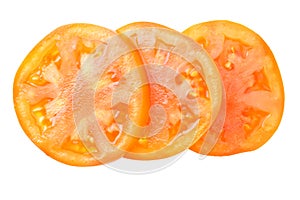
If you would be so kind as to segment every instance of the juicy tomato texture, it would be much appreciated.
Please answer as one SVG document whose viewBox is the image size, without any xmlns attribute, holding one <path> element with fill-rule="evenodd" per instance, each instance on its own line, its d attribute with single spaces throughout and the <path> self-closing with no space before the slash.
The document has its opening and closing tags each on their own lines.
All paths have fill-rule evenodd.
<svg viewBox="0 0 300 200">
<path fill-rule="evenodd" d="M 88 24 L 73 24 L 60 27 L 52 32 L 36 45 L 34 49 L 30 52 L 21 65 L 17 72 L 14 82 L 14 101 L 16 113 L 20 123 L 27 136 L 43 151 L 51 157 L 59 161 L 70 165 L 83 166 L 98 165 L 102 163 L 91 154 L 92 150 L 87 148 L 86 144 L 92 145 L 96 140 L 90 135 L 86 136 L 84 143 L 78 132 L 86 128 L 84 120 L 75 125 L 72 107 L 74 88 L 77 74 L 81 67 L 81 62 L 85 56 L 93 53 L 97 46 L 116 34 L 115 32 L 99 26 Z M 95 101 L 95 114 L 101 127 L 110 141 L 114 141 L 115 146 L 125 149 L 130 146 L 130 140 L 116 125 L 111 113 L 111 99 L 113 89 L 120 77 L 128 71 L 131 67 L 140 65 L 140 61 L 137 56 L 133 53 L 125 56 L 114 62 L 105 72 L 99 80 L 95 94 L 100 101 Z M 133 120 L 139 121 L 147 101 L 139 98 L 134 102 L 135 111 L 132 115 Z M 108 160 L 110 159 L 105 157 L 113 157 L 113 152 L 102 152 L 101 156 Z M 146 89 L 142 89 L 141 94 L 146 97 Z"/>
<path fill-rule="evenodd" d="M 151 106 L 156 105 L 162 106 L 166 112 L 166 121 L 162 130 L 150 137 L 144 138 L 138 138 L 136 143 L 124 157 L 134 159 L 157 159 L 172 156 L 185 150 L 194 143 L 208 130 L 211 120 L 213 111 L 210 92 L 212 92 L 206 82 L 207 78 L 202 75 L 205 74 L 196 70 L 193 65 L 186 60 L 183 56 L 171 51 L 172 47 L 168 50 L 168 46 L 176 44 L 170 44 L 165 40 L 157 36 L 153 36 L 150 30 L 148 40 L 155 40 L 153 48 L 143 48 L 138 46 L 140 55 L 147 70 L 151 66 L 162 66 L 170 69 L 178 74 L 176 82 L 186 81 L 190 85 L 193 90 L 187 93 L 187 98 L 198 100 L 195 106 L 201 111 L 198 117 L 199 121 L 197 131 L 190 138 L 190 134 L 181 135 L 180 131 L 180 127 L 184 126 L 184 120 L 182 120 L 182 113 L 186 106 L 184 103 L 180 102 L 179 97 L 172 91 L 167 88 L 162 84 L 158 84 L 150 83 L 150 102 Z M 177 36 L 178 32 L 167 27 L 159 24 L 147 22 L 138 22 L 126 25 L 116 31 L 122 33 L 130 32 L 129 36 L 134 34 L 137 38 L 142 29 L 154 30 L 163 33 L 167 30 L 168 38 L 176 37 L 176 40 L 185 42 L 190 38 L 181 37 Z M 216 87 L 221 81 L 219 75 L 215 72 L 216 79 L 214 83 Z M 212 69 L 215 68 L 213 61 L 204 67 Z M 200 62 L 204 62 L 205 59 L 210 60 L 208 55 L 204 53 L 203 58 Z M 219 95 L 222 91 L 217 87 L 214 92 Z M 218 98 L 214 98 L 212 102 L 219 105 Z M 171 79 L 165 74 L 165 80 Z M 177 83 L 178 87 L 180 87 L 180 83 Z M 143 42 L 140 41 L 136 43 L 138 44 Z"/>
<path fill-rule="evenodd" d="M 259 35 L 245 26 L 229 21 L 212 21 L 194 25 L 182 32 L 196 41 L 203 46 L 214 60 L 221 74 L 226 94 L 226 116 L 224 125 L 217 143 L 209 154 L 218 156 L 229 155 L 254 150 L 266 143 L 274 133 L 279 125 L 283 113 L 284 103 L 284 90 L 280 72 L 274 57 L 269 47 Z M 199 152 L 202 147 L 205 137 L 202 137 L 198 142 L 191 147 L 192 151 Z"/>
<path fill-rule="evenodd" d="M 257 149 L 269 140 L 278 127 L 283 113 L 284 103 L 284 89 L 279 69 L 270 48 L 258 34 L 243 25 L 228 21 L 211 21 L 192 26 L 181 33 L 159 24 L 144 22 L 131 23 L 120 28 L 115 32 L 99 26 L 90 24 L 71 24 L 57 28 L 38 43 L 23 61 L 16 74 L 13 87 L 15 109 L 19 121 L 24 131 L 34 144 L 51 157 L 65 164 L 77 166 L 86 166 L 99 165 L 123 157 L 131 159 L 146 160 L 161 159 L 175 155 L 189 148 L 201 154 L 207 146 L 206 137 L 214 131 L 219 133 L 219 137 L 209 143 L 215 143 L 207 155 L 225 156 Z M 115 47 L 109 46 L 114 37 L 125 42 L 130 51 L 122 53 L 100 72 L 91 70 L 101 68 L 101 55 L 114 55 Z M 115 101 L 128 97 L 128 88 L 134 87 L 139 83 L 144 83 L 131 93 L 127 106 Z M 97 82 L 91 83 L 81 75 L 87 73 Z M 104 133 L 104 137 L 98 135 L 96 126 Z M 178 49 L 182 49 L 188 56 L 183 56 Z M 143 133 L 155 130 L 151 136 Z M 194 54 L 192 61 L 186 58 Z M 225 116 L 222 109 L 226 109 Z M 191 130 L 192 125 L 197 128 Z M 161 71 L 155 74 L 156 69 Z"/>
</svg>

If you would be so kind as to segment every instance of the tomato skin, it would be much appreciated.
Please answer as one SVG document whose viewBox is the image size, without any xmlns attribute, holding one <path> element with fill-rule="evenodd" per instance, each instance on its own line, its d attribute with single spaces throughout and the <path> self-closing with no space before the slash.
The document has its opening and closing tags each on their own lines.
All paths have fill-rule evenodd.
<svg viewBox="0 0 300 200">
<path fill-rule="evenodd" d="M 222 77 L 226 92 L 226 107 L 227 113 L 224 126 L 220 136 L 216 144 L 209 155 L 221 156 L 230 155 L 257 149 L 267 142 L 275 132 L 280 123 L 284 107 L 284 89 L 279 69 L 273 54 L 268 46 L 258 34 L 244 26 L 233 22 L 219 20 L 221 21 L 212 21 L 194 25 L 182 32 L 196 41 L 204 47 L 212 57 L 217 65 Z M 190 149 L 198 153 L 203 145 L 203 137 Z"/>
</svg>

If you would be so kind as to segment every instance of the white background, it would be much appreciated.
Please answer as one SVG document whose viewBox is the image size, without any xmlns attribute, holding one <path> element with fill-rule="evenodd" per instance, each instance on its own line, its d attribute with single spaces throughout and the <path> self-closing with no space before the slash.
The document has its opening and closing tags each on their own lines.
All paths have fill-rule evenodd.
<svg viewBox="0 0 300 200">
<path fill-rule="evenodd" d="M 0 127 L 0 199 L 134 199 L 275 199 L 300 199 L 300 179 L 299 150 L 300 142 L 299 119 L 300 105 L 299 91 L 300 81 L 299 48 L 300 42 L 299 21 L 300 15 L 296 1 L 225 1 L 208 0 L 204 1 L 194 1 L 184 0 L 179 3 L 160 0 L 136 1 L 126 0 L 118 2 L 114 0 L 98 1 L 80 0 L 65 1 L 61 0 L 41 1 L 4 1 L 0 2 Z M 49 32 L 61 25 L 78 22 L 94 23 L 111 29 L 115 29 L 128 23 L 136 21 L 151 21 L 162 24 L 181 31 L 194 24 L 215 19 L 226 19 L 241 23 L 251 28 L 261 35 L 272 49 L 280 68 L 284 82 L 286 95 L 285 112 L 280 126 L 278 130 L 268 143 L 258 150 L 229 157 L 211 157 L 200 161 L 195 153 L 189 152 L 182 157 L 179 161 L 166 169 L 152 174 L 138 175 L 130 175 L 117 172 L 102 166 L 85 168 L 73 167 L 62 164 L 48 157 L 42 152 L 29 140 L 20 127 L 13 108 L 12 89 L 14 76 L 20 64 L 30 50 Z"/>
</svg>

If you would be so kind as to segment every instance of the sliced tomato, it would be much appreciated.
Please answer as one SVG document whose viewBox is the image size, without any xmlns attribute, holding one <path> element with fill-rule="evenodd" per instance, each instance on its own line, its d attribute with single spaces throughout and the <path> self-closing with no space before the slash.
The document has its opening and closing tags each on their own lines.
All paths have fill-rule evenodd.
<svg viewBox="0 0 300 200">
<path fill-rule="evenodd" d="M 42 150 L 51 157 L 59 161 L 70 165 L 81 166 L 99 165 L 102 160 L 96 159 L 92 154 L 94 149 L 89 149 L 95 142 L 93 136 L 86 134 L 84 138 L 80 137 L 79 131 L 86 131 L 85 118 L 77 124 L 74 123 L 73 100 L 77 75 L 81 67 L 82 61 L 86 55 L 93 54 L 98 45 L 102 44 L 109 38 L 117 34 L 105 28 L 89 24 L 71 24 L 59 28 L 55 30 L 38 43 L 32 51 L 27 56 L 21 65 L 16 74 L 14 82 L 14 103 L 17 116 L 22 127 L 29 138 Z M 111 116 L 111 105 L 110 105 L 112 89 L 121 76 L 133 67 L 141 64 L 139 59 L 134 53 L 124 56 L 110 65 L 104 73 L 103 77 L 99 77 L 98 87 L 95 93 L 100 96 L 95 103 L 95 112 L 99 124 L 109 140 L 114 142 L 115 145 L 126 149 L 130 144 L 130 138 L 126 137 L 120 130 L 117 135 L 113 128 L 114 120 Z M 135 120 L 140 119 L 145 112 L 147 100 L 136 99 L 136 112 L 132 115 Z M 101 157 L 116 157 L 113 152 L 102 152 Z M 147 98 L 147 88 L 143 88 L 142 93 Z"/>
<path fill-rule="evenodd" d="M 140 159 L 144 160 L 165 158 L 179 153 L 187 149 L 205 133 L 211 124 L 211 119 L 215 114 L 211 104 L 213 103 L 215 107 L 219 107 L 222 93 L 221 88 L 221 82 L 220 77 L 216 68 L 210 60 L 209 56 L 200 48 L 200 53 L 204 53 L 202 59 L 199 63 L 202 67 L 200 72 L 195 69 L 193 63 L 189 62 L 184 56 L 172 51 L 174 44 L 186 45 L 193 42 L 177 32 L 167 27 L 158 24 L 147 22 L 136 22 L 122 27 L 116 31 L 134 39 L 146 69 L 151 72 L 151 66 L 161 66 L 177 73 L 176 81 L 176 87 L 180 88 L 181 82 L 186 81 L 192 89 L 191 91 L 181 91 L 186 94 L 186 98 L 196 99 L 196 105 L 186 105 L 186 103 L 181 102 L 182 98 L 177 95 L 168 87 L 160 83 L 154 83 L 149 80 L 150 92 L 150 106 L 159 105 L 164 109 L 166 117 L 164 122 L 161 129 L 155 134 L 151 136 L 142 138 L 136 138 L 135 144 L 128 151 L 125 157 L 133 159 Z M 190 108 L 194 106 L 201 111 L 198 116 L 199 122 L 196 131 L 186 134 L 180 133 L 182 127 L 186 125 L 182 118 L 185 108 Z M 164 76 L 164 79 L 172 82 L 172 78 L 169 77 L 169 71 L 164 71 L 163 75 L 154 73 L 155 79 Z M 154 112 L 152 120 L 156 118 L 161 118 L 162 114 Z M 144 46 L 143 42 L 153 44 L 148 47 Z M 211 96 L 212 92 L 216 97 L 213 101 Z M 171 39 L 170 42 L 162 38 Z M 215 88 L 211 89 L 214 83 Z M 206 79 L 210 76 L 211 80 Z"/>
<path fill-rule="evenodd" d="M 245 26 L 229 21 L 211 21 L 192 26 L 183 32 L 183 33 L 196 41 L 204 47 L 214 60 L 221 74 L 226 93 L 226 114 L 225 123 L 217 143 L 209 154 L 218 156 L 229 155 L 254 150 L 266 143 L 274 133 L 279 125 L 283 113 L 284 103 L 284 90 L 280 72 L 274 57 L 269 47 L 259 35 Z M 190 148 L 196 152 L 200 152 L 203 147 L 205 136 Z"/>
</svg>

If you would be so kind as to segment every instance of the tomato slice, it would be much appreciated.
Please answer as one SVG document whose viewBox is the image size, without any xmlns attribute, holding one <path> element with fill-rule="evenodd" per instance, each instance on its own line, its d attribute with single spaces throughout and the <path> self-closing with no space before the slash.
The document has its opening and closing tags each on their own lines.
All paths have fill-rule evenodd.
<svg viewBox="0 0 300 200">
<path fill-rule="evenodd" d="M 222 94 L 220 77 L 214 64 L 200 46 L 199 46 L 181 34 L 167 27 L 158 24 L 147 22 L 136 22 L 120 28 L 116 31 L 121 33 L 132 39 L 136 44 L 146 69 L 150 75 L 159 80 L 161 76 L 166 80 L 172 82 L 173 78 L 171 70 L 177 74 L 174 80 L 177 84 L 176 87 L 180 88 L 181 82 L 186 81 L 192 90 L 188 91 L 180 91 L 185 93 L 187 99 L 195 99 L 195 105 L 188 105 L 182 102 L 183 98 L 168 87 L 166 81 L 164 86 L 163 81 L 158 83 L 149 81 L 150 91 L 150 106 L 159 105 L 165 110 L 165 118 L 162 117 L 163 114 L 154 112 L 152 120 L 156 118 L 163 118 L 158 121 L 165 120 L 159 132 L 149 137 L 141 138 L 136 138 L 135 144 L 130 148 L 125 156 L 126 158 L 146 160 L 159 159 L 175 155 L 187 149 L 205 133 L 211 124 L 211 117 L 216 118 L 217 109 L 219 108 Z M 200 113 L 197 117 L 199 121 L 196 129 L 188 134 L 184 134 L 180 135 L 181 128 L 185 125 L 182 117 L 186 109 L 192 109 L 189 115 L 193 115 L 193 109 L 199 109 Z M 180 45 L 190 45 L 189 48 L 193 48 L 193 44 L 195 44 L 195 48 L 202 56 L 197 64 L 192 63 L 183 56 L 185 55 L 180 55 L 175 49 L 180 47 Z M 198 64 L 200 67 L 200 71 L 194 67 Z M 161 68 L 156 68 L 152 66 L 160 66 Z M 209 75 L 212 80 L 207 80 Z M 211 99 L 212 93 L 215 98 Z M 148 42 L 152 44 L 147 46 Z M 212 85 L 216 86 L 213 89 Z M 215 109 L 212 108 L 212 103 Z"/>
<path fill-rule="evenodd" d="M 254 150 L 266 143 L 274 133 L 279 125 L 283 113 L 284 103 L 284 90 L 280 72 L 274 57 L 269 47 L 259 35 L 245 26 L 229 21 L 212 21 L 194 25 L 182 32 L 196 41 L 204 47 L 214 60 L 221 74 L 226 92 L 226 116 L 224 126 L 217 143 L 209 154 L 218 156 L 229 155 Z M 191 147 L 192 151 L 199 152 L 203 145 L 203 137 L 196 144 Z"/>
<path fill-rule="evenodd" d="M 89 148 L 96 142 L 93 136 L 87 134 L 85 138 L 80 137 L 79 132 L 88 130 L 82 130 L 85 126 L 85 118 L 77 124 L 74 123 L 73 108 L 72 106 L 77 75 L 81 68 L 82 61 L 86 55 L 92 54 L 99 45 L 105 43 L 106 40 L 117 33 L 99 26 L 88 24 L 71 24 L 56 29 L 35 46 L 22 63 L 16 74 L 14 82 L 14 103 L 17 116 L 24 131 L 31 140 L 43 151 L 52 158 L 69 165 L 82 166 L 99 165 L 101 160 L 94 157 L 91 153 L 97 150 Z M 110 65 L 99 80 L 96 96 L 100 97 L 95 103 L 95 112 L 99 123 L 101 127 L 110 141 L 114 141 L 115 145 L 126 149 L 130 144 L 130 138 L 123 136 L 121 131 L 115 132 L 119 129 L 114 129 L 114 120 L 111 116 L 110 98 L 112 89 L 121 76 L 127 72 L 132 66 L 137 66 L 142 63 L 136 55 L 133 53 L 129 55 L 125 55 Z M 137 112 L 132 114 L 134 119 L 140 119 L 145 111 L 147 101 L 142 101 L 138 98 L 135 102 Z M 107 158 L 111 157 L 116 160 L 120 155 L 113 155 L 115 152 L 102 152 L 101 156 Z M 147 97 L 147 88 L 142 90 L 142 94 Z M 87 149 L 86 143 L 91 143 Z"/>
</svg>

